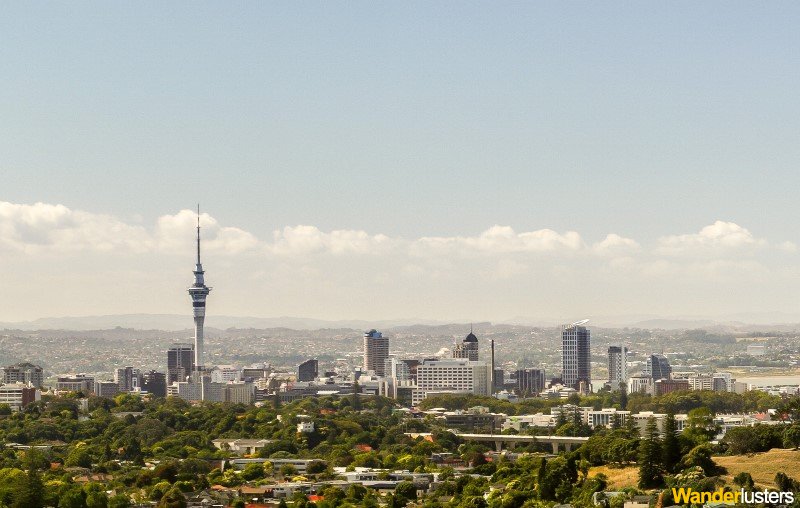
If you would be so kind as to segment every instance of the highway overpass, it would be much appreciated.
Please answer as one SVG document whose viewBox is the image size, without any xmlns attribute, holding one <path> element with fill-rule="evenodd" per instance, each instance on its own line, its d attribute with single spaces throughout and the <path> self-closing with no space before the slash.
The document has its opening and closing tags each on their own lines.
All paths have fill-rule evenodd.
<svg viewBox="0 0 800 508">
<path fill-rule="evenodd" d="M 589 437 L 554 436 L 540 435 L 542 436 L 523 435 L 483 434 L 475 434 L 453 433 L 466 441 L 489 443 L 493 443 L 498 452 L 502 450 L 504 443 L 508 449 L 513 449 L 517 443 L 547 443 L 552 445 L 552 450 L 554 454 L 558 454 L 559 448 L 562 444 L 566 452 L 570 452 L 573 445 L 578 446 L 588 441 Z"/>
</svg>

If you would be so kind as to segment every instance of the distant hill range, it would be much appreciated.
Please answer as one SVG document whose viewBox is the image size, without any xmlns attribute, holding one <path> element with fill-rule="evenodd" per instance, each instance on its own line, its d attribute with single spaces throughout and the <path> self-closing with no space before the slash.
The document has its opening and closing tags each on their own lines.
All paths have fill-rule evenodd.
<svg viewBox="0 0 800 508">
<path fill-rule="evenodd" d="M 30 321 L 14 322 L 0 322 L 0 329 L 32 331 L 53 329 L 66 330 L 100 330 L 120 327 L 129 329 L 177 331 L 193 328 L 193 321 L 190 314 L 124 314 L 118 315 L 42 318 Z M 285 317 L 266 318 L 225 316 L 208 316 L 205 323 L 207 327 L 224 330 L 229 328 L 248 329 L 262 329 L 285 328 L 299 330 L 336 329 L 349 329 L 368 330 L 372 328 L 388 328 L 397 326 L 436 325 L 445 323 L 418 319 L 374 321 L 356 320 L 344 320 L 332 321 L 307 318 Z"/>
<path fill-rule="evenodd" d="M 789 331 L 800 330 L 800 320 L 797 316 L 779 313 L 752 313 L 726 316 L 717 319 L 700 316 L 681 317 L 631 316 L 578 316 L 592 318 L 587 326 L 597 328 L 631 328 L 676 330 L 687 329 L 702 329 L 732 332 L 767 331 Z M 298 330 L 342 329 L 363 330 L 374 328 L 398 332 L 412 333 L 439 328 L 443 330 L 469 323 L 468 319 L 441 321 L 408 318 L 402 319 L 370 321 L 366 320 L 328 320 L 294 317 L 273 317 L 269 318 L 226 316 L 208 316 L 205 325 L 211 329 L 276 329 L 280 328 Z M 72 317 L 54 317 L 18 322 L 0 322 L 0 329 L 29 331 L 42 330 L 104 330 L 118 328 L 138 330 L 152 330 L 175 331 L 188 330 L 193 327 L 191 315 L 177 314 L 122 314 L 118 315 Z M 517 317 L 490 323 L 486 322 L 474 324 L 486 326 L 517 326 L 551 328 L 571 320 L 536 319 Z"/>
</svg>

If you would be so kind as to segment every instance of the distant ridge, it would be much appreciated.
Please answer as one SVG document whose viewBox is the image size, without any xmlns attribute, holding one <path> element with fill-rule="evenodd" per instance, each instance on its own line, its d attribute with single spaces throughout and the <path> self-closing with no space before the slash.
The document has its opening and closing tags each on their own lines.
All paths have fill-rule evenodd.
<svg viewBox="0 0 800 508">
<path fill-rule="evenodd" d="M 191 329 L 193 325 L 191 314 L 131 314 L 73 317 L 52 317 L 20 322 L 0 322 L 0 329 L 33 331 L 34 330 L 99 330 L 119 327 L 140 330 L 154 330 L 177 331 Z M 333 321 L 308 318 L 288 317 L 263 318 L 253 317 L 219 316 L 207 316 L 205 326 L 224 330 L 229 328 L 252 329 L 286 328 L 298 330 L 313 330 L 329 328 L 349 328 L 354 329 L 387 328 L 399 326 L 428 325 L 439 325 L 447 322 L 417 319 L 404 319 L 375 321 L 359 320 L 341 320 Z"/>
<path fill-rule="evenodd" d="M 664 319 L 651 319 L 635 323 L 630 327 L 652 329 L 692 329 L 717 326 L 721 323 L 711 320 L 686 320 Z"/>
<path fill-rule="evenodd" d="M 206 317 L 206 328 L 219 330 L 238 329 L 278 329 L 305 330 L 338 329 L 367 330 L 374 328 L 402 333 L 412 333 L 424 328 L 437 327 L 444 330 L 450 327 L 466 326 L 471 322 L 488 326 L 518 326 L 536 328 L 553 328 L 571 320 L 531 319 L 520 317 L 490 322 L 466 319 L 437 320 L 406 318 L 375 320 L 327 320 L 286 316 L 268 318 L 224 315 Z M 588 327 L 593 328 L 633 328 L 675 330 L 704 329 L 734 332 L 761 331 L 789 331 L 800 330 L 800 320 L 791 315 L 777 313 L 727 315 L 718 319 L 702 316 L 683 316 L 667 317 L 645 316 L 580 316 L 591 317 Z M 27 331 L 50 330 L 93 331 L 120 328 L 135 330 L 157 330 L 171 332 L 190 330 L 194 327 L 191 314 L 147 314 L 142 313 L 93 316 L 67 317 L 51 317 L 19 322 L 0 322 L 0 330 L 14 330 Z"/>
</svg>

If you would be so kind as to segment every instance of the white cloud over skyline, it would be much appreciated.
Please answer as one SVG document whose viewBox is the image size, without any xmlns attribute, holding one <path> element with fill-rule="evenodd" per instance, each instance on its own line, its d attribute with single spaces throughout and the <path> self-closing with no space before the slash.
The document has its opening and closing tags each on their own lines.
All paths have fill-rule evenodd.
<svg viewBox="0 0 800 508">
<path fill-rule="evenodd" d="M 767 241 L 737 223 L 717 220 L 695 232 L 662 236 L 654 242 L 642 242 L 612 232 L 594 242 L 576 232 L 551 230 L 515 231 L 511 226 L 495 225 L 475 235 L 404 238 L 350 229 L 323 231 L 312 225 L 287 226 L 270 234 L 260 234 L 222 223 L 205 212 L 201 216 L 205 268 L 212 284 L 220 287 L 210 301 L 223 313 L 230 315 L 366 318 L 410 317 L 451 319 L 468 316 L 499 321 L 514 316 L 549 317 L 591 313 L 619 314 L 644 313 L 729 312 L 751 308 L 790 310 L 785 294 L 796 285 L 798 274 L 788 268 L 797 261 L 795 244 L 779 239 Z M 191 209 L 161 215 L 151 227 L 112 216 L 43 203 L 27 204 L 0 202 L 0 257 L 6 282 L 0 301 L 0 320 L 13 321 L 47 316 L 150 312 L 180 312 L 186 304 L 182 288 L 192 263 L 196 215 Z"/>
<path fill-rule="evenodd" d="M 751 232 L 736 223 L 717 220 L 712 224 L 704 227 L 697 233 L 666 236 L 659 240 L 658 253 L 673 255 L 694 255 L 707 252 L 711 250 L 727 250 L 759 247 L 767 245 L 766 240 L 754 237 Z"/>
</svg>

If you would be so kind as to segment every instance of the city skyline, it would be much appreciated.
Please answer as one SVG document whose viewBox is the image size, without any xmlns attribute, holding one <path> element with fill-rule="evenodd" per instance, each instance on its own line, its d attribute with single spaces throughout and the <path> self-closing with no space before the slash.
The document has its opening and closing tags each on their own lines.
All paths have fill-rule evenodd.
<svg viewBox="0 0 800 508">
<path fill-rule="evenodd" d="M 688 2 L 350 2 L 7 3 L 0 18 L 3 87 L 0 114 L 0 504 L 14 508 L 188 506 L 308 508 L 669 506 L 758 502 L 798 505 L 800 480 L 794 472 L 800 450 L 800 273 L 800 204 L 791 190 L 800 184 L 800 36 L 800 3 Z"/>
</svg>

